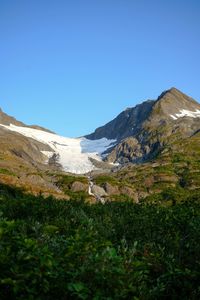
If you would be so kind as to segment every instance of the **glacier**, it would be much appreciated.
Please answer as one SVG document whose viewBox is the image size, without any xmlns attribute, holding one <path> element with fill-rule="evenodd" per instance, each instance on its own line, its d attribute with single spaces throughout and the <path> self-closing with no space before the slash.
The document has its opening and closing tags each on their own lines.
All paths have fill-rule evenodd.
<svg viewBox="0 0 200 300">
<path fill-rule="evenodd" d="M 101 154 L 111 147 L 117 142 L 113 139 L 102 138 L 97 140 L 90 140 L 83 137 L 77 138 L 69 138 L 65 137 L 52 133 L 41 130 L 35 129 L 28 127 L 22 127 L 11 124 L 7 125 L 0 124 L 3 127 L 11 131 L 16 132 L 22 135 L 48 145 L 49 145 L 52 151 L 41 151 L 47 158 L 47 160 L 55 154 L 58 156 L 58 162 L 62 167 L 64 171 L 77 174 L 84 174 L 96 169 L 96 168 L 92 163 L 90 159 L 94 159 L 102 162 L 102 158 Z"/>
</svg>

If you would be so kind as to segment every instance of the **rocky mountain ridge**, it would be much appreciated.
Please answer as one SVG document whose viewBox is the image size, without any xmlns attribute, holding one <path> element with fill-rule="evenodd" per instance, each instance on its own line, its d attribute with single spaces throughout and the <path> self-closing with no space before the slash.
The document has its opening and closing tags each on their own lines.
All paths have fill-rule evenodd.
<svg viewBox="0 0 200 300">
<path fill-rule="evenodd" d="M 47 132 L 54 133 L 54 132 L 41 126 L 37 125 L 27 125 L 20 121 L 16 120 L 16 118 L 15 118 L 11 116 L 10 116 L 4 112 L 3 112 L 1 108 L 0 109 L 0 124 L 7 125 L 13 124 L 13 125 L 25 127 L 32 128 L 45 131 Z"/>
<path fill-rule="evenodd" d="M 122 112 L 115 118 L 111 121 L 103 126 L 98 128 L 92 133 L 86 136 L 87 138 L 92 139 L 98 139 L 104 137 L 112 139 L 116 139 L 119 141 L 130 136 L 136 136 L 143 127 L 144 122 L 150 121 L 154 120 L 154 123 L 161 124 L 166 121 L 170 122 L 175 118 L 171 117 L 174 116 L 182 110 L 194 111 L 200 109 L 200 104 L 190 97 L 175 88 L 172 88 L 162 93 L 156 100 L 148 100 L 141 103 L 132 108 L 128 108 Z"/>
<path fill-rule="evenodd" d="M 172 88 L 162 93 L 156 100 L 148 100 L 132 108 L 127 109 L 120 114 L 112 121 L 101 127 L 96 129 L 94 133 L 85 136 L 90 139 L 100 138 L 103 136 L 117 139 L 118 143 L 106 157 L 106 160 L 110 162 L 118 162 L 122 164 L 129 162 L 141 162 L 152 158 L 166 145 L 172 140 L 180 138 L 188 137 L 196 133 L 200 128 L 200 104 L 190 97 L 184 94 L 175 88 Z"/>
<path fill-rule="evenodd" d="M 0 111 L 0 135 L 1 139 L 0 154 L 0 182 L 22 187 L 36 194 L 41 192 L 47 195 L 53 195 L 58 198 L 68 198 L 78 193 L 91 200 L 95 195 L 95 199 L 105 198 L 115 200 L 119 197 L 130 198 L 137 202 L 141 199 L 155 193 L 160 193 L 166 188 L 186 188 L 198 189 L 200 180 L 200 168 L 199 164 L 200 146 L 200 106 L 195 100 L 173 88 L 161 94 L 156 100 L 149 100 L 132 108 L 128 108 L 112 121 L 98 129 L 92 134 L 80 139 L 69 139 L 57 136 L 38 126 L 28 126 Z M 76 161 L 75 153 L 78 153 L 77 160 L 77 166 L 86 164 L 91 166 L 90 179 L 87 179 L 87 175 L 79 176 L 63 172 L 62 161 L 56 153 L 58 149 L 65 159 L 67 154 L 65 146 L 72 154 L 65 164 L 72 160 Z M 104 161 L 97 159 L 96 155 L 97 147 L 100 155 L 103 153 Z M 111 163 L 121 163 L 117 167 Z"/>
<path fill-rule="evenodd" d="M 148 100 L 132 108 L 128 108 L 117 116 L 116 118 L 105 125 L 95 130 L 92 134 L 85 136 L 86 140 L 80 139 L 80 151 L 84 153 L 88 151 L 92 153 L 96 151 L 97 147 L 102 149 L 103 153 L 104 161 L 110 163 L 118 163 L 122 164 L 131 162 L 138 163 L 144 162 L 156 156 L 165 146 L 178 139 L 189 137 L 197 133 L 200 129 L 200 104 L 175 88 L 172 88 L 162 93 L 156 100 Z M 33 162 L 43 163 L 49 159 L 49 165 L 60 167 L 56 159 L 66 150 L 63 147 L 62 152 L 56 153 L 56 148 L 63 144 L 67 143 L 66 146 L 71 143 L 70 139 L 66 140 L 61 137 L 52 136 L 46 137 L 45 132 L 52 133 L 51 131 L 38 126 L 28 126 L 12 117 L 9 116 L 0 109 L 0 129 L 2 137 L 10 136 L 15 146 L 13 152 Z M 102 165 L 103 163 L 98 162 L 99 158 L 95 163 L 96 156 L 92 154 L 89 157 L 91 164 Z M 72 143 L 72 147 L 78 147 L 76 138 Z M 49 143 L 44 139 L 51 140 L 55 139 L 55 142 Z M 50 157 L 46 157 L 44 153 L 48 154 L 52 153 Z M 16 146 L 18 139 L 20 143 Z M 30 145 L 25 147 L 24 143 Z M 39 130 L 35 131 L 31 128 Z M 39 139 L 37 136 L 38 131 Z"/>
</svg>

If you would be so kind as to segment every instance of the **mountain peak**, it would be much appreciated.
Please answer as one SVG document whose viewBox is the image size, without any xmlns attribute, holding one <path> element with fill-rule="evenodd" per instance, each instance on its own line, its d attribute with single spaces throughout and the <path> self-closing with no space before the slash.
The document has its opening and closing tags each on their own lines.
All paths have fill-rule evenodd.
<svg viewBox="0 0 200 300">
<path fill-rule="evenodd" d="M 105 137 L 109 139 L 117 139 L 118 141 L 130 136 L 135 136 L 140 132 L 144 122 L 149 121 L 154 123 L 158 125 L 164 122 L 169 122 L 183 116 L 193 117 L 199 116 L 200 106 L 196 101 L 180 91 L 176 87 L 172 87 L 165 91 L 155 100 L 148 100 L 133 107 L 128 107 L 114 119 L 108 123 L 103 126 L 96 129 L 93 133 L 86 136 L 86 138 L 91 139 L 99 139 Z"/>
<path fill-rule="evenodd" d="M 104 126 L 98 128 L 92 133 L 82 138 L 73 140 L 68 138 L 59 137 L 38 126 L 28 126 L 7 115 L 0 110 L 0 134 L 5 137 L 5 141 L 9 140 L 8 137 L 8 129 L 18 134 L 12 134 L 14 147 L 11 144 L 11 150 L 17 148 L 28 156 L 31 148 L 32 158 L 40 163 L 44 162 L 43 155 L 52 158 L 53 166 L 56 162 L 57 156 L 49 156 L 53 153 L 57 155 L 61 165 L 67 170 L 77 173 L 77 170 L 86 171 L 93 167 L 92 163 L 89 158 L 95 160 L 102 157 L 95 157 L 99 152 L 107 161 L 123 163 L 144 161 L 153 157 L 170 141 L 191 136 L 200 131 L 200 105 L 194 100 L 180 91 L 173 87 L 163 92 L 156 100 L 148 100 L 133 107 L 129 107 Z M 26 140 L 20 138 L 19 133 L 30 139 Z M 42 150 L 42 155 L 37 153 Z M 74 157 L 74 151 L 78 154 Z M 36 142 L 33 143 L 34 137 Z M 23 146 L 21 150 L 21 142 Z M 87 157 L 86 153 L 90 153 Z M 17 142 L 16 146 L 15 137 Z"/>
<path fill-rule="evenodd" d="M 186 101 L 192 102 L 198 105 L 198 102 L 196 101 L 192 98 L 187 95 L 178 89 L 174 87 L 171 88 L 167 90 L 166 90 L 159 95 L 156 101 L 157 101 L 169 98 L 174 99 L 179 99 L 179 101 L 188 100 Z"/>
<path fill-rule="evenodd" d="M 158 122 L 158 124 L 161 122 L 169 120 L 176 120 L 180 118 L 178 117 L 187 117 L 194 118 L 199 117 L 200 111 L 200 107 L 199 103 L 194 100 L 174 87 L 170 89 L 163 92 L 157 99 L 154 104 L 151 116 L 151 121 Z"/>
<path fill-rule="evenodd" d="M 185 110 L 192 112 L 193 112 L 200 109 L 200 107 L 199 103 L 176 88 L 173 87 L 168 90 L 164 91 L 157 99 L 154 106 L 154 110 L 161 112 L 168 116 L 173 115 L 182 111 Z"/>
<path fill-rule="evenodd" d="M 185 94 L 176 88 L 174 87 L 173 87 L 169 89 L 164 91 L 158 96 L 157 101 L 163 99 L 165 97 L 174 96 L 178 97 L 182 96 L 186 96 Z"/>
<path fill-rule="evenodd" d="M 172 87 L 166 91 L 170 92 L 168 93 L 176 93 L 183 94 L 183 92 L 182 92 L 178 89 L 176 87 Z"/>
</svg>

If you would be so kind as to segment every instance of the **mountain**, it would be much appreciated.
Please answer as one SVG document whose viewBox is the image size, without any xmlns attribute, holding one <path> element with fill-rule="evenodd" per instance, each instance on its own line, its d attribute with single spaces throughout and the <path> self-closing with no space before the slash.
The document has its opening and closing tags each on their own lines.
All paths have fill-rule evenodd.
<svg viewBox="0 0 200 300">
<path fill-rule="evenodd" d="M 196 112 L 195 111 L 200 109 L 200 105 L 193 99 L 184 94 L 174 87 L 162 93 L 156 100 L 148 100 L 141 103 L 132 108 L 128 108 L 111 121 L 103 126 L 96 129 L 92 134 L 86 135 L 87 138 L 92 139 L 99 139 L 105 137 L 111 139 L 116 139 L 119 141 L 127 137 L 137 135 L 142 130 L 144 122 L 145 122 L 150 118 L 152 122 L 160 124 L 164 121 L 168 121 L 169 122 L 184 116 L 189 117 L 191 116 L 186 112 L 188 111 Z M 200 116 L 200 111 L 197 115 L 193 114 L 192 117 Z"/>
<path fill-rule="evenodd" d="M 175 88 L 172 88 L 162 93 L 156 100 L 148 100 L 132 108 L 127 109 L 118 115 L 115 119 L 103 126 L 96 129 L 94 133 L 85 136 L 90 139 L 96 139 L 104 137 L 115 139 L 117 140 L 117 144 L 106 157 L 106 161 L 123 163 L 128 162 L 140 162 L 154 157 L 166 144 L 175 139 L 187 137 L 191 136 L 200 129 L 200 105 L 193 99 L 189 97 Z"/>
<path fill-rule="evenodd" d="M 58 188 L 57 179 L 51 176 L 65 172 L 76 174 L 84 174 L 99 168 L 110 169 L 114 166 L 102 161 L 101 153 L 105 152 L 115 141 L 104 138 L 97 140 L 89 140 L 85 138 L 68 138 L 60 136 L 50 131 L 39 126 L 30 126 L 25 124 L 6 114 L 1 109 L 0 114 L 0 135 L 1 139 L 0 154 L 0 182 L 23 186 L 36 192 L 41 191 L 58 196 L 64 192 Z"/>
<path fill-rule="evenodd" d="M 116 118 L 105 125 L 96 129 L 94 133 L 87 135 L 86 134 L 86 138 L 91 139 L 99 139 L 103 137 L 105 137 L 109 139 L 115 139 L 119 141 L 129 136 L 133 136 L 139 132 L 143 123 L 148 117 L 154 103 L 154 101 L 148 100 L 138 105 L 133 108 L 128 108 L 117 116 Z"/>
<path fill-rule="evenodd" d="M 0 124 L 4 125 L 8 125 L 12 124 L 18 126 L 26 127 L 42 130 L 48 132 L 53 133 L 52 131 L 41 126 L 35 125 L 27 125 L 22 122 L 21 122 L 17 120 L 14 117 L 7 115 L 5 112 L 4 113 L 0 107 Z"/>
<path fill-rule="evenodd" d="M 74 193 L 83 192 L 91 200 L 94 196 L 98 199 L 104 198 L 115 199 L 121 194 L 137 201 L 151 194 L 160 193 L 166 188 L 174 187 L 198 189 L 200 180 L 200 167 L 199 163 L 200 147 L 200 104 L 174 87 L 162 93 L 156 100 L 148 100 L 132 108 L 128 108 L 107 124 L 95 130 L 92 134 L 79 138 L 68 138 L 60 136 L 40 126 L 29 126 L 0 111 L 0 136 L 1 140 L 0 151 L 0 183 L 4 183 L 22 187 L 36 194 L 41 193 L 48 195 L 53 195 L 58 198 L 69 197 Z M 88 180 L 85 175 L 91 174 Z M 83 177 L 76 175 L 81 173 Z"/>
<path fill-rule="evenodd" d="M 96 169 L 102 168 L 109 170 L 114 166 L 102 161 L 101 153 L 102 153 L 116 142 L 105 138 L 97 140 L 89 140 L 85 138 L 68 138 L 60 136 L 46 129 L 39 126 L 30 126 L 23 123 L 8 115 L 1 110 L 0 113 L 0 136 L 1 140 L 0 149 L 0 183 L 22 187 L 26 190 L 36 194 L 42 192 L 43 195 L 53 195 L 57 198 L 68 198 L 61 186 L 60 180 L 67 172 L 75 174 L 84 174 Z M 82 178 L 81 183 L 77 182 L 75 177 L 75 183 L 71 188 L 75 190 L 80 189 L 88 190 L 88 186 Z M 70 181 L 72 186 L 73 181 Z"/>
<path fill-rule="evenodd" d="M 83 174 L 91 171 L 95 169 L 95 165 L 109 167 L 101 161 L 109 163 L 118 163 L 123 164 L 129 162 L 143 162 L 154 157 L 164 148 L 169 144 L 176 140 L 192 136 L 200 130 L 200 104 L 175 88 L 172 88 L 162 93 L 156 100 L 148 100 L 132 108 L 128 108 L 107 124 L 97 129 L 93 133 L 81 138 L 72 139 L 59 136 L 46 129 L 39 126 L 29 126 L 0 111 L 0 128 L 2 137 L 7 138 L 9 134 L 9 140 L 13 141 L 7 144 L 13 153 L 34 163 L 44 164 L 46 162 L 52 166 L 59 167 L 65 171 Z"/>
<path fill-rule="evenodd" d="M 169 144 L 178 139 L 189 137 L 193 135 L 200 130 L 200 105 L 193 99 L 184 94 L 175 88 L 172 88 L 162 93 L 156 100 L 148 100 L 132 108 L 128 108 L 117 116 L 116 118 L 105 125 L 96 129 L 93 133 L 81 138 L 71 139 L 62 137 L 55 134 L 48 130 L 38 126 L 28 126 L 12 117 L 11 117 L 0 111 L 0 127 L 2 136 L 8 135 L 8 129 L 11 140 L 14 137 L 10 145 L 15 145 L 12 150 L 20 156 L 33 162 L 42 163 L 46 161 L 51 164 L 61 168 L 65 171 L 73 173 L 86 173 L 95 169 L 95 165 L 103 164 L 102 157 L 106 163 L 118 163 L 123 164 L 129 162 L 143 162 L 154 157 Z"/>
<path fill-rule="evenodd" d="M 34 163 L 42 163 L 44 160 L 44 155 L 40 152 L 46 150 L 50 150 L 49 147 L 40 142 L 33 140 L 34 139 L 29 140 L 25 137 L 22 135 L 18 134 L 11 130 L 7 131 L 7 127 L 11 127 L 10 126 L 11 123 L 13 127 L 16 126 L 16 128 L 30 128 L 33 126 L 28 126 L 5 113 L 0 109 L 0 125 L 1 147 L 0 151 L 7 151 L 5 152 L 15 153 L 16 156 L 23 158 L 28 161 Z"/>
<path fill-rule="evenodd" d="M 21 126 L 25 126 L 25 124 L 21 122 L 16 120 L 15 118 L 10 116 L 3 112 L 1 108 L 0 109 L 0 124 L 7 125 L 14 124 L 12 125 Z"/>
</svg>

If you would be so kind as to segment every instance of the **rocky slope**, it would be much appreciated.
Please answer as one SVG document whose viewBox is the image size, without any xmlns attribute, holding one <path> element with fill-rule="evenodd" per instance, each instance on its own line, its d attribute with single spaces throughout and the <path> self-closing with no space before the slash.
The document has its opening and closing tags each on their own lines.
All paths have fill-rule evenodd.
<svg viewBox="0 0 200 300">
<path fill-rule="evenodd" d="M 49 146 L 30 138 L 28 138 L 16 132 L 13 132 L 2 126 L 0 126 L 0 141 L 1 139 L 0 148 L 0 183 L 12 185 L 20 187 L 35 194 L 41 193 L 48 195 L 52 194 L 58 197 L 63 194 L 48 175 L 49 167 L 46 163 L 47 158 L 41 151 L 50 151 L 51 149 Z M 35 126 L 28 126 L 12 117 L 0 110 L 0 124 L 7 126 L 11 124 L 22 127 L 35 128 Z M 53 165 L 49 168 L 54 172 L 58 169 Z M 49 132 L 48 130 L 43 128 L 44 131 Z"/>
<path fill-rule="evenodd" d="M 103 126 L 96 129 L 95 132 L 86 136 L 89 139 L 99 139 L 103 137 L 105 137 L 109 139 L 116 139 L 119 141 L 127 137 L 136 135 L 136 134 L 140 132 L 143 123 L 148 117 L 152 109 L 152 107 L 154 103 L 154 101 L 149 100 L 140 104 L 133 108 L 128 108 L 117 116 L 115 119 Z"/>
<path fill-rule="evenodd" d="M 55 134 L 39 126 L 28 126 L 12 117 L 7 115 L 1 109 L 0 116 L 0 136 L 1 140 L 0 149 L 0 183 L 18 186 L 37 194 L 40 193 L 47 195 L 53 195 L 58 198 L 70 198 L 64 187 L 59 185 L 60 180 L 68 171 L 74 173 L 86 173 L 96 168 L 99 169 L 109 168 L 113 167 L 101 160 L 100 153 L 104 152 L 113 142 L 112 140 L 102 139 L 95 141 L 88 140 L 84 138 L 75 139 L 62 137 Z M 77 184 L 68 186 L 67 190 L 71 193 L 82 192 L 80 185 L 77 181 Z M 88 181 L 86 176 L 86 189 L 88 191 Z M 76 182 L 76 176 L 73 176 L 73 181 Z"/>
<path fill-rule="evenodd" d="M 86 137 L 91 139 L 98 138 L 103 136 L 117 139 L 118 143 L 112 150 L 106 158 L 107 161 L 112 162 L 118 162 L 122 164 L 129 162 L 143 162 L 154 157 L 159 153 L 163 147 L 175 140 L 191 136 L 200 130 L 200 105 L 194 100 L 181 92 L 175 88 L 172 88 L 164 92 L 155 100 L 149 100 L 132 108 L 127 109 L 106 125 L 96 129 L 95 132 Z"/>
<path fill-rule="evenodd" d="M 172 89 L 162 93 L 157 100 L 149 100 L 132 108 L 128 108 L 113 120 L 85 138 L 71 139 L 60 137 L 38 126 L 28 126 L 0 111 L 0 183 L 19 186 L 35 194 L 53 195 L 58 198 L 81 197 L 90 201 L 113 201 L 131 199 L 136 202 L 144 198 L 148 199 L 152 195 L 160 195 L 169 189 L 176 189 L 181 193 L 182 189 L 190 191 L 200 189 L 200 166 L 199 162 L 200 150 L 200 105 L 194 100 L 173 87 Z M 78 176 L 63 172 L 63 166 L 68 170 L 83 170 L 86 174 L 90 169 L 90 175 Z M 114 166 L 109 162 L 119 162 L 119 166 Z M 107 163 L 103 162 L 100 158 L 102 152 L 104 159 Z"/>
<path fill-rule="evenodd" d="M 13 125 L 25 127 L 33 128 L 41 130 L 48 132 L 53 133 L 52 131 L 43 127 L 36 125 L 27 125 L 22 122 L 17 120 L 14 117 L 7 115 L 5 112 L 4 113 L 0 107 L 0 124 L 7 125 L 13 124 Z"/>
</svg>

